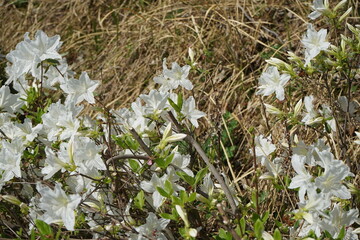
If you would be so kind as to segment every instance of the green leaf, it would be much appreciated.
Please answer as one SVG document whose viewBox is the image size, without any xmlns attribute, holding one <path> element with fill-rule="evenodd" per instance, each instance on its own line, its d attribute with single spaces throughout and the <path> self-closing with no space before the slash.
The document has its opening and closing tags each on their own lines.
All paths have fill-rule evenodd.
<svg viewBox="0 0 360 240">
<path fill-rule="evenodd" d="M 197 173 L 195 177 L 195 181 L 194 185 L 197 185 L 205 176 L 207 172 L 207 168 L 204 168 L 199 171 Z"/>
<path fill-rule="evenodd" d="M 276 229 L 274 232 L 274 236 L 273 234 L 274 240 L 282 240 L 282 236 L 279 230 L 280 229 Z"/>
<path fill-rule="evenodd" d="M 37 219 L 35 221 L 36 228 L 39 230 L 40 234 L 48 236 L 53 236 L 53 233 L 51 228 L 48 224 L 41 220 Z"/>
<path fill-rule="evenodd" d="M 171 214 L 165 213 L 160 213 L 159 215 L 163 218 L 172 220 L 177 221 L 177 217 L 175 214 L 175 216 Z"/>
<path fill-rule="evenodd" d="M 188 202 L 192 202 L 196 200 L 196 192 L 194 192 L 190 194 L 188 198 Z"/>
<path fill-rule="evenodd" d="M 42 62 L 47 64 L 50 65 L 55 66 L 60 65 L 60 62 L 58 60 L 52 59 L 46 59 Z"/>
<path fill-rule="evenodd" d="M 139 143 L 131 137 L 129 136 L 125 136 L 125 142 L 129 149 L 130 148 L 132 150 L 137 151 L 139 147 Z"/>
<path fill-rule="evenodd" d="M 173 188 L 172 183 L 168 180 L 166 180 L 164 186 L 164 190 L 169 194 L 167 195 L 172 195 L 174 191 Z"/>
<path fill-rule="evenodd" d="M 343 226 L 337 238 L 338 239 L 340 240 L 344 238 L 346 234 L 345 226 L 344 228 Z"/>
<path fill-rule="evenodd" d="M 184 206 L 184 205 L 187 201 L 188 197 L 186 191 L 182 190 L 179 192 L 179 197 L 182 203 L 183 204 L 179 204 L 180 206 Z"/>
<path fill-rule="evenodd" d="M 131 168 L 134 172 L 138 172 L 138 171 L 140 168 L 141 167 L 138 161 L 133 159 L 129 159 L 129 164 Z"/>
<path fill-rule="evenodd" d="M 225 240 L 232 240 L 232 235 L 228 232 L 225 230 L 221 228 L 219 231 L 219 235 L 220 239 Z"/>
<path fill-rule="evenodd" d="M 263 216 L 262 218 L 262 222 L 264 222 L 265 223 L 269 217 L 269 211 L 266 211 Z"/>
<path fill-rule="evenodd" d="M 262 235 L 262 234 L 264 230 L 263 222 L 259 219 L 255 222 L 254 228 L 254 232 L 257 239 L 261 239 Z"/>
<path fill-rule="evenodd" d="M 31 231 L 30 239 L 33 240 L 37 239 L 36 238 L 34 227 Z"/>
<path fill-rule="evenodd" d="M 180 111 L 181 111 L 183 104 L 183 97 L 181 93 L 182 92 L 178 93 L 177 104 L 178 108 L 179 106 Z"/>
<path fill-rule="evenodd" d="M 183 205 L 183 203 L 181 199 L 180 198 L 173 195 L 171 197 L 173 205 L 181 205 L 179 206 Z"/>
<path fill-rule="evenodd" d="M 177 174 L 177 175 L 186 182 L 190 185 L 193 186 L 195 183 L 195 179 L 192 177 L 188 175 L 184 172 L 179 172 L 181 171 L 175 173 Z"/>
<path fill-rule="evenodd" d="M 164 168 L 167 168 L 169 164 L 173 161 L 174 155 L 174 153 L 171 154 L 164 159 Z"/>
<path fill-rule="evenodd" d="M 243 216 L 240 220 L 239 225 L 240 223 L 241 232 L 244 233 L 245 233 L 246 227 L 246 222 L 244 217 Z"/>
<path fill-rule="evenodd" d="M 155 161 L 155 162 L 158 166 L 159 167 L 163 169 L 167 168 L 165 166 L 165 162 L 163 158 L 157 158 L 153 160 Z"/>
<path fill-rule="evenodd" d="M 173 108 L 176 112 L 180 113 L 181 112 L 181 108 L 179 108 L 179 106 L 173 102 L 169 97 L 168 99 L 169 103 Z"/>
<path fill-rule="evenodd" d="M 136 207 L 141 210 L 143 209 L 145 202 L 145 198 L 143 190 L 141 190 L 136 196 L 134 199 L 134 201 L 135 207 Z"/>
<path fill-rule="evenodd" d="M 332 129 L 331 131 L 331 127 L 326 121 L 324 124 L 325 129 L 327 133 L 331 133 Z"/>
<path fill-rule="evenodd" d="M 168 194 L 164 189 L 160 187 L 156 187 L 157 191 L 159 192 L 161 196 L 168 198 L 169 198 L 172 196 Z"/>
</svg>

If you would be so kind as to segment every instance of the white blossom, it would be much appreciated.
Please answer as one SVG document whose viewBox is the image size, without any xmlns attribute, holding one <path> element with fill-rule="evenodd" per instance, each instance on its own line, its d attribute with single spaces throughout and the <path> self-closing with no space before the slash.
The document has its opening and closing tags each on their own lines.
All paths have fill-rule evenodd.
<svg viewBox="0 0 360 240">
<path fill-rule="evenodd" d="M 312 24 L 308 24 L 308 29 L 306 34 L 301 41 L 305 48 L 305 65 L 309 65 L 311 60 L 317 56 L 322 50 L 326 50 L 330 45 L 330 44 L 327 40 L 327 31 L 326 29 L 322 29 L 317 32 L 314 28 Z"/>
<path fill-rule="evenodd" d="M 69 230 L 73 231 L 75 223 L 75 210 L 78 206 L 81 200 L 81 198 L 79 194 L 68 195 L 63 191 L 60 183 L 56 183 L 54 190 L 51 189 L 38 183 L 36 188 L 41 195 L 39 206 L 39 208 L 45 212 L 42 217 L 46 223 L 50 224 L 52 223 L 56 223 L 60 221 L 64 223 L 65 227 Z"/>
<path fill-rule="evenodd" d="M 158 219 L 156 215 L 153 213 L 151 211 L 146 219 L 146 223 L 145 224 L 138 227 L 135 227 L 135 230 L 139 233 L 137 234 L 131 234 L 130 237 L 131 240 L 145 240 L 150 239 L 165 240 L 167 239 L 165 235 L 161 232 L 166 228 L 170 221 L 171 220 L 162 218 Z"/>
<path fill-rule="evenodd" d="M 163 62 L 163 73 L 159 76 L 155 77 L 154 80 L 157 83 L 161 84 L 160 91 L 164 92 L 175 89 L 181 86 L 188 90 L 192 90 L 193 86 L 191 82 L 188 78 L 189 70 L 190 72 L 191 67 L 187 65 L 181 67 L 175 62 L 172 63 L 172 69 L 168 69 L 166 65 L 166 59 L 164 59 Z"/>
<path fill-rule="evenodd" d="M 60 42 L 60 36 L 56 35 L 52 37 L 48 37 L 43 31 L 40 30 L 36 32 L 34 40 L 30 40 L 28 31 L 24 36 L 24 41 L 18 43 L 15 49 L 9 53 L 6 57 L 12 64 L 6 68 L 9 78 L 5 84 L 9 84 L 23 75 L 29 73 L 31 73 L 33 77 L 40 79 L 41 75 L 41 70 L 38 66 L 38 64 L 47 59 L 51 59 L 60 60 L 62 59 L 61 55 L 57 52 L 61 46 L 62 42 Z"/>
<path fill-rule="evenodd" d="M 290 75 L 286 74 L 280 74 L 277 68 L 273 66 L 271 66 L 266 69 L 266 71 L 262 73 L 259 79 L 259 90 L 255 93 L 258 95 L 268 96 L 275 92 L 276 94 L 276 98 L 280 100 L 280 101 L 284 100 L 285 96 L 284 93 L 284 87 L 286 83 L 290 80 Z"/>
<path fill-rule="evenodd" d="M 199 125 L 197 120 L 202 117 L 206 116 L 207 115 L 203 112 L 196 109 L 195 103 L 195 99 L 191 96 L 183 102 L 183 106 L 182 107 L 181 112 L 184 116 L 187 119 L 197 128 Z"/>
<path fill-rule="evenodd" d="M 91 80 L 86 72 L 82 72 L 79 78 L 79 79 L 70 78 L 69 80 L 60 85 L 61 89 L 66 93 L 69 94 L 68 98 L 72 100 L 77 104 L 85 100 L 89 103 L 94 104 L 95 102 L 94 94 L 93 93 L 100 83 L 97 81 Z"/>
<path fill-rule="evenodd" d="M 324 0 L 314 0 L 312 7 L 315 10 L 309 14 L 308 17 L 313 20 L 314 20 L 322 15 L 322 13 L 328 10 L 329 6 L 328 0 L 325 0 L 325 3 Z"/>
</svg>

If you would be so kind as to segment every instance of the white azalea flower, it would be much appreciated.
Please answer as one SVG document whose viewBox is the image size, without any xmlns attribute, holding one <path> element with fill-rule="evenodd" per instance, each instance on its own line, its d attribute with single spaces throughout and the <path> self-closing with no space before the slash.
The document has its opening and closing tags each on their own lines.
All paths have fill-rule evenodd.
<svg viewBox="0 0 360 240">
<path fill-rule="evenodd" d="M 77 135 L 78 131 L 78 130 L 80 127 L 80 122 L 75 116 L 74 117 L 72 112 L 69 111 L 64 114 L 59 116 L 57 124 L 57 126 L 60 126 L 62 130 L 59 137 L 60 140 L 65 140 Z"/>
<path fill-rule="evenodd" d="M 32 123 L 30 119 L 26 118 L 22 124 L 15 124 L 19 129 L 18 136 L 25 139 L 26 142 L 32 142 L 37 136 L 42 129 L 42 124 L 41 124 L 36 125 L 38 126 L 32 127 Z"/>
<path fill-rule="evenodd" d="M 301 41 L 305 48 L 305 65 L 309 65 L 311 60 L 317 56 L 322 50 L 326 50 L 330 45 L 326 38 L 327 38 L 327 31 L 326 29 L 322 29 L 317 32 L 314 28 L 312 24 L 310 24 L 309 23 L 307 32 L 303 39 Z"/>
<path fill-rule="evenodd" d="M 156 173 L 154 173 L 150 181 L 142 181 L 140 184 L 141 188 L 145 191 L 149 193 L 152 193 L 152 196 L 153 204 L 156 209 L 160 207 L 162 205 L 164 198 L 164 197 L 160 195 L 156 188 L 159 187 L 163 188 L 164 187 L 164 183 L 162 180 L 162 178 L 159 178 Z"/>
<path fill-rule="evenodd" d="M 271 143 L 271 136 L 269 136 L 266 138 L 262 135 L 255 137 L 255 154 L 257 158 L 257 160 L 258 158 L 263 166 L 266 158 L 268 158 L 268 156 L 276 150 L 276 146 L 275 145 Z M 252 154 L 252 150 L 250 150 L 251 152 Z"/>
<path fill-rule="evenodd" d="M 321 115 L 326 119 L 330 119 L 328 120 L 326 120 L 326 122 L 330 127 L 333 132 L 336 132 L 336 122 L 333 116 L 332 117 L 332 112 L 329 106 L 325 104 L 322 105 L 322 110 L 320 110 Z"/>
<path fill-rule="evenodd" d="M 24 102 L 19 99 L 20 96 L 17 94 L 12 94 L 9 87 L 4 85 L 0 89 L 0 112 L 6 112 L 11 114 L 18 111 L 24 103 Z"/>
<path fill-rule="evenodd" d="M 303 237 L 307 236 L 310 232 L 311 231 L 313 231 L 317 237 L 320 237 L 322 231 L 320 226 L 321 218 L 320 218 L 318 213 L 316 212 L 311 212 L 313 213 L 308 213 L 310 214 L 312 219 L 312 223 L 310 223 L 307 221 L 304 222 L 302 227 L 300 228 L 298 236 Z M 306 240 L 310 240 L 310 238 L 306 238 Z"/>
<path fill-rule="evenodd" d="M 76 106 L 71 102 L 67 102 L 63 104 L 59 101 L 56 103 L 51 104 L 49 108 L 48 107 L 48 112 L 42 115 L 43 125 L 43 132 L 46 134 L 49 141 L 53 141 L 58 139 L 59 137 L 63 140 L 67 139 L 75 135 L 76 135 L 79 124 L 78 120 L 76 118 L 79 114 L 83 108 L 82 106 Z"/>
<path fill-rule="evenodd" d="M 305 108 L 307 112 L 303 118 L 302 121 L 305 125 L 309 125 L 323 121 L 322 120 L 322 118 L 317 116 L 319 115 L 318 112 L 314 109 L 313 102 L 314 98 L 311 94 L 311 96 L 305 96 L 304 101 Z"/>
<path fill-rule="evenodd" d="M 57 156 L 56 155 L 52 149 L 47 147 L 45 149 L 46 157 L 45 162 L 45 166 L 41 169 L 41 173 L 46 175 L 44 178 L 45 180 L 50 178 L 61 169 L 63 173 L 66 169 L 66 167 L 71 165 L 70 158 L 67 156 L 68 152 L 66 148 L 67 147 L 67 143 L 61 143 L 60 147 L 60 151 L 62 152 L 66 152 L 66 154 L 59 154 L 59 157 Z"/>
<path fill-rule="evenodd" d="M 275 179 L 282 174 L 283 171 L 282 166 L 282 159 L 280 158 L 275 158 L 273 161 L 266 158 L 264 160 L 264 165 L 268 172 L 267 172 L 260 176 L 260 179 Z"/>
<path fill-rule="evenodd" d="M 100 81 L 91 80 L 86 72 L 82 72 L 78 80 L 73 78 L 72 78 L 60 85 L 61 89 L 66 93 L 69 94 L 68 98 L 72 100 L 77 104 L 85 100 L 90 103 L 94 105 L 95 101 L 93 93 L 100 83 L 98 82 Z"/>
<path fill-rule="evenodd" d="M 42 87 L 45 88 L 55 90 L 57 89 L 53 86 L 58 83 L 63 84 L 68 81 L 68 79 L 73 77 L 74 76 L 74 72 L 73 72 L 69 69 L 65 59 L 61 59 L 63 60 L 59 60 L 60 64 L 55 67 L 54 66 L 50 66 L 48 70 L 44 73 L 44 79 L 43 77 Z"/>
<path fill-rule="evenodd" d="M 331 206 L 331 200 L 323 193 L 317 193 L 316 189 L 309 189 L 307 192 L 307 198 L 304 202 L 300 202 L 299 205 L 300 208 L 306 211 L 315 212 L 324 210 Z M 310 223 L 312 223 L 312 221 L 308 221 L 308 219 L 305 219 Z"/>
<path fill-rule="evenodd" d="M 5 84 L 9 84 L 23 75 L 29 72 L 36 78 L 40 78 L 41 71 L 38 65 L 41 61 L 48 59 L 53 59 L 60 60 L 62 59 L 61 55 L 57 52 L 61 45 L 60 36 L 56 35 L 52 37 L 48 37 L 43 31 L 40 30 L 36 32 L 34 40 L 30 40 L 28 31 L 24 36 L 24 41 L 17 44 L 16 49 L 10 52 L 6 57 L 12 64 L 6 68 L 9 78 Z"/>
<path fill-rule="evenodd" d="M 149 114 L 159 115 L 167 106 L 167 101 L 169 94 L 164 92 L 160 92 L 156 90 L 151 90 L 148 95 L 142 94 L 140 96 L 141 99 L 145 101 L 146 105 L 145 104 L 146 110 L 146 112 Z"/>
<path fill-rule="evenodd" d="M 350 171 L 348 166 L 341 161 L 333 159 L 333 155 L 329 152 L 324 152 L 319 153 L 319 154 L 323 162 L 323 166 L 326 168 L 323 175 L 316 178 L 315 183 L 316 187 L 320 189 L 322 193 L 326 194 L 330 197 L 332 196 L 336 196 L 342 199 L 351 199 L 351 194 L 349 189 L 342 184 L 342 180 L 349 176 L 354 176 Z"/>
<path fill-rule="evenodd" d="M 130 234 L 130 239 L 133 240 L 143 240 L 152 239 L 165 240 L 167 239 L 165 235 L 161 232 L 166 228 L 170 221 L 171 220 L 162 218 L 158 219 L 156 215 L 153 213 L 151 211 L 146 219 L 146 223 L 145 224 L 138 227 L 135 227 L 135 230 L 139 233 L 137 234 Z"/>
<path fill-rule="evenodd" d="M 39 30 L 35 33 L 35 36 L 34 40 L 30 40 L 29 36 L 28 38 L 28 33 L 25 34 L 25 38 L 24 41 L 28 43 L 31 48 L 35 53 L 38 58 L 42 61 L 48 59 L 61 59 L 61 55 L 57 52 L 60 47 L 61 47 L 62 43 L 61 41 L 60 43 L 60 36 L 56 35 L 52 37 L 48 37 L 43 31 Z"/>
<path fill-rule="evenodd" d="M 286 83 L 290 80 L 290 75 L 286 74 L 280 74 L 277 68 L 273 66 L 267 68 L 265 72 L 262 73 L 259 79 L 259 89 L 256 93 L 256 95 L 259 95 L 268 96 L 275 92 L 276 94 L 276 98 L 280 100 L 280 101 L 284 100 L 285 96 L 284 95 L 284 87 Z"/>
<path fill-rule="evenodd" d="M 292 189 L 299 188 L 299 196 L 300 202 L 304 202 L 305 201 L 305 197 L 304 197 L 306 193 L 309 189 L 314 189 L 314 184 L 312 181 L 313 177 L 307 171 L 304 165 L 305 161 L 305 156 L 301 156 L 296 154 L 292 156 L 292 165 L 297 174 L 296 176 L 292 178 L 291 183 L 288 188 Z"/>
<path fill-rule="evenodd" d="M 73 157 L 75 165 L 79 167 L 79 171 L 84 174 L 90 174 L 92 169 L 101 170 L 106 170 L 106 168 L 105 164 L 100 155 L 99 152 L 101 152 L 102 148 L 96 144 L 93 140 L 87 137 L 80 137 L 74 139 L 74 157 Z"/>
<path fill-rule="evenodd" d="M 203 180 L 203 184 L 200 186 L 200 190 L 207 194 L 209 196 L 210 200 L 212 196 L 214 191 L 214 184 L 211 178 L 211 173 L 207 173 L 209 174 L 206 174 Z"/>
<path fill-rule="evenodd" d="M 206 116 L 206 115 L 204 112 L 197 110 L 195 104 L 195 99 L 192 97 L 194 96 L 191 96 L 183 102 L 183 106 L 182 107 L 181 112 L 184 116 L 187 119 L 197 128 L 199 125 L 197 121 L 200 118 Z"/>
<path fill-rule="evenodd" d="M 69 186 L 72 191 L 73 192 L 81 194 L 85 189 L 86 191 L 86 195 L 94 190 L 94 187 L 91 185 L 93 181 L 90 178 L 84 177 L 80 175 L 76 175 L 74 176 L 69 176 L 66 180 L 67 185 Z"/>
<path fill-rule="evenodd" d="M 45 149 L 47 157 L 45 162 L 45 166 L 42 170 L 42 173 L 47 175 L 43 179 L 50 179 L 54 174 L 60 170 L 63 172 L 67 170 L 70 171 L 76 171 L 89 176 L 97 176 L 97 170 L 105 170 L 106 167 L 99 153 L 102 149 L 89 138 L 85 137 L 76 137 L 67 142 L 62 142 L 60 145 L 60 151 L 56 154 L 49 148 Z"/>
<path fill-rule="evenodd" d="M 178 147 L 175 147 L 172 153 L 174 153 L 174 158 L 173 156 L 172 164 L 176 166 L 186 173 L 188 175 L 192 177 L 194 176 L 193 172 L 188 168 L 188 166 L 190 163 L 191 156 L 189 155 L 183 155 L 181 154 L 177 151 Z"/>
<path fill-rule="evenodd" d="M 305 157 L 305 164 L 307 164 L 310 166 L 314 166 L 317 164 L 322 165 L 318 163 L 322 161 L 321 160 L 318 153 L 324 151 L 330 151 L 330 147 L 326 145 L 324 141 L 320 138 L 316 143 L 308 146 L 303 141 L 299 141 L 297 145 L 293 149 L 293 153 L 297 155 L 300 155 Z"/>
<path fill-rule="evenodd" d="M 167 68 L 166 63 L 166 59 L 164 59 L 163 62 L 163 73 L 159 76 L 155 77 L 154 80 L 157 83 L 161 84 L 160 91 L 165 92 L 169 90 L 175 89 L 179 86 L 181 86 L 188 90 L 192 90 L 193 86 L 191 82 L 188 78 L 189 70 L 190 72 L 191 67 L 187 65 L 180 67 L 176 62 L 172 63 L 172 68 L 171 70 Z"/>
<path fill-rule="evenodd" d="M 14 154 L 9 150 L 8 149 L 3 147 L 0 151 L 0 169 L 1 181 L 5 182 L 10 180 L 14 177 L 21 177 L 21 170 L 20 166 L 21 162 L 21 158 L 22 154 L 20 153 Z"/>
<path fill-rule="evenodd" d="M 329 8 L 329 4 L 328 0 L 325 0 L 325 3 L 324 0 L 314 0 L 312 7 L 315 11 L 311 12 L 308 16 L 310 19 L 314 20 L 322 15 L 322 13 L 328 10 Z"/>
<path fill-rule="evenodd" d="M 50 224 L 59 222 L 59 221 L 63 222 L 65 226 L 68 230 L 73 231 L 75 223 L 75 210 L 78 206 L 81 200 L 81 198 L 79 194 L 68 195 L 63 191 L 60 183 L 56 183 L 54 190 L 53 190 L 48 187 L 44 186 L 39 183 L 38 182 L 36 187 L 38 191 L 41 195 L 39 206 L 39 208 L 45 212 L 42 217 L 46 223 Z"/>
<path fill-rule="evenodd" d="M 149 193 L 152 193 L 152 197 L 153 205 L 157 210 L 162 204 L 164 199 L 157 190 L 157 187 L 164 188 L 165 181 L 168 180 L 172 185 L 173 190 L 175 195 L 177 191 L 183 190 L 185 189 L 181 186 L 175 183 L 175 182 L 179 180 L 178 174 L 177 176 L 175 172 L 175 171 L 172 167 L 167 167 L 166 172 L 168 173 L 164 174 L 160 179 L 155 172 L 153 175 L 150 181 L 142 181 L 140 184 L 141 188 L 145 191 Z"/>
<path fill-rule="evenodd" d="M 326 230 L 327 231 L 335 238 L 337 237 L 343 227 L 347 227 L 351 225 L 355 222 L 359 222 L 360 221 L 359 216 L 359 210 L 357 209 L 351 209 L 348 211 L 344 211 L 342 207 L 337 203 L 336 203 L 332 210 L 329 214 L 329 216 L 324 217 L 324 218 L 320 223 L 322 230 Z"/>
</svg>

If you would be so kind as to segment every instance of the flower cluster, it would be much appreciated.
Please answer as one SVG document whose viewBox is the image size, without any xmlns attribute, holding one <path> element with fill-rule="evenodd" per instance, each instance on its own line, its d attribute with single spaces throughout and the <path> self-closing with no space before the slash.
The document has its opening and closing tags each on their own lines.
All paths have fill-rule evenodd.
<svg viewBox="0 0 360 240">
<path fill-rule="evenodd" d="M 13 181 L 21 181 L 23 186 L 22 197 L 30 197 L 27 202 L 21 204 L 23 210 L 29 213 L 31 229 L 37 219 L 49 224 L 59 224 L 72 231 L 76 228 L 76 216 L 84 216 L 89 226 L 99 232 L 106 231 L 131 223 L 135 225 L 130 232 L 120 233 L 135 239 L 142 239 L 146 236 L 167 239 L 162 232 L 170 220 L 161 219 L 161 224 L 157 225 L 157 216 L 150 211 L 146 224 L 137 227 L 131 217 L 127 216 L 123 221 L 114 223 L 111 219 L 121 219 L 122 214 L 114 206 L 114 197 L 105 190 L 106 185 L 105 181 L 111 172 L 132 171 L 142 180 L 138 190 L 142 189 L 148 194 L 152 194 L 152 200 L 145 196 L 147 200 L 156 210 L 162 205 L 165 199 L 162 189 L 171 187 L 173 196 L 178 195 L 179 191 L 185 192 L 178 175 L 179 171 L 190 177 L 195 177 L 189 168 L 190 156 L 182 153 L 170 144 L 185 139 L 186 134 L 173 132 L 169 114 L 173 115 L 178 124 L 184 125 L 190 130 L 199 126 L 198 120 L 206 114 L 196 109 L 195 99 L 191 96 L 186 99 L 174 92 L 180 85 L 189 91 L 194 87 L 188 78 L 190 66 L 181 67 L 174 62 L 171 70 L 167 68 L 165 58 L 163 73 L 153 80 L 161 85 L 160 90 L 152 90 L 147 94 L 143 94 L 128 108 L 108 111 L 111 116 L 111 125 L 106 115 L 98 115 L 100 124 L 81 113 L 83 109 L 83 103 L 96 104 L 94 93 L 100 82 L 91 80 L 86 72 L 82 72 L 79 77 L 69 69 L 65 59 L 58 52 L 61 45 L 60 36 L 48 37 L 43 31 L 38 31 L 32 40 L 27 32 L 24 39 L 7 56 L 9 63 L 6 69 L 9 77 L 6 83 L 0 90 L 2 112 L 0 116 L 2 137 L 1 144 L 0 189 Z M 125 158 L 124 169 L 117 168 L 103 153 L 107 151 Z M 45 101 L 40 98 L 51 96 L 51 91 L 62 91 L 65 97 L 63 100 L 49 97 Z M 33 98 L 38 101 L 43 101 L 42 112 L 30 112 L 33 107 Z M 151 152 L 139 146 L 139 142 L 151 148 Z M 28 162 L 31 155 L 35 156 L 32 163 L 35 168 L 31 167 Z M 29 182 L 30 178 L 36 180 L 36 188 Z M 18 116 L 26 116 L 22 122 L 18 120 Z M 150 168 L 146 174 L 142 174 L 148 166 Z M 10 91 L 10 83 L 16 93 Z M 118 147 L 111 146 L 115 141 Z M 129 214 L 130 204 L 126 211 Z M 150 171 L 154 171 L 148 179 Z M 105 132 L 103 139 L 101 131 Z"/>
<path fill-rule="evenodd" d="M 341 41 L 342 50 L 329 43 L 326 29 L 315 30 L 315 26 L 309 23 L 307 31 L 301 42 L 304 50 L 304 60 L 289 51 L 290 64 L 276 58 L 272 58 L 267 61 L 271 66 L 266 69 L 259 78 L 259 89 L 256 94 L 266 96 L 276 93 L 276 98 L 282 102 L 282 106 L 278 108 L 265 102 L 266 111 L 285 124 L 289 134 L 285 141 L 281 140 L 281 147 L 276 146 L 270 136 L 266 138 L 262 135 L 255 136 L 254 145 L 256 160 L 267 170 L 259 179 L 281 180 L 284 175 L 285 163 L 285 158 L 291 160 L 292 169 L 296 172 L 287 188 L 297 190 L 299 200 L 297 209 L 293 211 L 294 219 L 298 221 L 300 225 L 291 229 L 290 237 L 318 237 L 330 236 L 335 239 L 341 236 L 345 239 L 358 239 L 357 233 L 359 229 L 355 230 L 350 226 L 360 223 L 359 210 L 350 206 L 347 201 L 351 198 L 350 180 L 355 176 L 351 171 L 348 164 L 336 159 L 330 146 L 333 143 L 320 137 L 313 145 L 307 145 L 302 141 L 298 140 L 298 135 L 293 133 L 299 131 L 299 126 L 309 127 L 309 129 L 317 129 L 326 134 L 330 134 L 330 138 L 344 134 L 344 129 L 339 126 L 351 120 L 356 123 L 359 119 L 358 108 L 358 102 L 347 100 L 352 95 L 336 97 L 337 101 L 332 101 L 331 86 L 325 84 L 331 100 L 322 104 L 317 104 L 313 94 L 306 96 L 302 99 L 298 100 L 295 106 L 287 105 L 286 101 L 291 101 L 295 97 L 290 95 L 285 97 L 284 90 L 286 84 L 296 87 L 302 84 L 305 79 L 324 72 L 336 75 L 340 69 L 333 59 L 340 58 L 340 51 L 345 51 L 348 38 L 343 37 Z M 328 1 L 315 0 L 313 4 L 314 11 L 309 16 L 312 20 L 324 15 L 330 17 L 335 16 L 338 9 L 344 5 L 344 1 L 338 4 L 334 10 L 330 10 Z M 359 33 L 357 29 L 348 24 L 348 28 L 355 34 Z M 263 232 L 262 238 L 273 239 L 269 233 Z M 354 139 L 353 143 L 358 145 L 359 141 Z M 299 73 L 306 73 L 304 78 Z M 347 16 L 349 9 L 343 16 Z M 357 137 L 360 133 L 354 132 Z M 339 17 L 341 23 L 343 17 Z"/>
<path fill-rule="evenodd" d="M 340 46 L 330 45 L 327 29 L 315 30 L 315 26 L 309 23 L 307 31 L 301 41 L 304 58 L 289 52 L 289 63 L 276 58 L 268 59 L 270 66 L 261 74 L 256 95 L 269 96 L 275 93 L 273 105 L 265 103 L 268 132 L 252 136 L 250 161 L 254 163 L 254 168 L 238 176 L 228 155 L 231 151 L 224 146 L 223 136 L 219 133 L 218 146 L 212 146 L 213 142 L 201 144 L 196 141 L 195 133 L 206 114 L 198 109 L 194 96 L 189 93 L 194 87 L 188 76 L 196 64 L 194 51 L 189 49 L 190 65 L 181 66 L 174 61 L 169 69 L 164 58 L 162 73 L 153 79 L 158 88 L 142 94 L 126 108 L 110 109 L 99 103 L 95 91 L 101 83 L 91 79 L 85 71 L 80 74 L 71 71 L 63 55 L 59 53 L 62 43 L 58 35 L 49 38 L 43 31 L 37 31 L 32 40 L 27 32 L 23 40 L 6 57 L 9 62 L 6 68 L 8 79 L 0 89 L 0 201 L 6 201 L 17 206 L 22 229 L 17 234 L 33 239 L 36 234 L 47 239 L 53 236 L 52 230 L 74 232 L 79 229 L 88 229 L 93 238 L 107 237 L 117 239 L 179 239 L 211 238 L 203 221 L 221 222 L 222 228 L 214 230 L 216 239 L 251 239 L 281 239 L 280 229 L 291 239 L 302 238 L 333 238 L 358 239 L 359 210 L 351 204 L 352 196 L 360 192 L 351 182 L 355 176 L 348 154 L 360 145 L 360 134 L 356 124 L 360 119 L 358 102 L 352 98 L 354 74 L 350 64 L 343 63 L 357 58 L 347 50 L 360 53 L 360 29 L 347 24 L 353 38 L 341 36 Z M 261 214 L 259 205 L 267 196 L 259 191 L 258 180 L 272 182 L 268 189 L 274 190 L 273 195 L 285 192 L 292 207 L 284 207 L 292 216 L 291 221 L 277 221 L 273 236 L 264 223 L 272 213 Z M 310 79 L 321 81 L 324 76 L 348 80 L 347 92 L 332 89 L 332 85 L 325 81 L 326 94 L 322 96 L 314 91 L 306 92 L 304 97 L 293 93 L 294 89 L 300 88 Z M 315 0 L 309 18 L 316 19 L 322 15 L 335 21 L 344 0 L 331 9 L 328 2 Z M 218 170 L 221 161 L 212 154 L 216 149 L 218 158 L 223 150 L 231 178 L 226 175 L 227 169 Z M 91 117 L 86 115 L 85 104 L 101 110 Z M 252 189 L 244 178 L 253 173 L 256 188 Z M 339 19 L 338 24 L 350 13 L 349 9 Z M 306 136 L 317 137 L 310 145 Z M 246 194 L 241 193 L 243 189 L 251 195 L 247 204 Z M 236 211 L 252 214 L 239 217 Z M 277 131 L 277 123 L 281 123 L 281 130 Z M 226 125 L 226 136 L 231 136 Z M 244 180 L 242 187 L 237 183 Z M 275 118 L 274 126 L 269 126 Z M 260 168 L 267 169 L 262 174 Z M 256 130 L 249 130 L 250 135 Z M 306 135 L 304 130 L 312 134 Z"/>
<path fill-rule="evenodd" d="M 350 199 L 351 195 L 350 191 L 344 184 L 346 178 L 354 176 L 350 171 L 349 167 L 341 161 L 335 159 L 329 148 L 323 141 L 320 140 L 315 144 L 308 146 L 301 141 L 293 149 L 294 154 L 291 159 L 292 165 L 297 175 L 291 180 L 290 189 L 298 189 L 299 198 L 300 200 L 299 205 L 300 209 L 296 211 L 296 217 L 304 218 L 305 222 L 299 233 L 300 236 L 306 236 L 312 229 L 319 238 L 321 234 L 325 230 L 332 234 L 332 236 L 337 237 L 344 226 L 347 227 L 351 225 L 355 222 L 360 222 L 358 209 L 352 209 L 345 211 L 341 208 L 339 203 L 335 203 L 329 215 L 327 214 L 331 206 L 331 199 L 335 198 L 340 199 Z M 349 235 L 353 229 L 348 229 Z M 335 212 L 343 212 L 336 215 Z M 317 176 L 312 175 L 315 171 Z"/>
</svg>

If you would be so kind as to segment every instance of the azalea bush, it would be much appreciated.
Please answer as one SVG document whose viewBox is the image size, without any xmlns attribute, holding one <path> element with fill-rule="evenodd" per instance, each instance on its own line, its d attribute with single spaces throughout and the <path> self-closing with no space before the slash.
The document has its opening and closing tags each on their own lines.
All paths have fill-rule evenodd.
<svg viewBox="0 0 360 240">
<path fill-rule="evenodd" d="M 310 23 L 301 41 L 304 51 L 300 53 L 287 52 L 288 59 L 271 58 L 267 60 L 269 65 L 259 77 L 259 84 L 255 95 L 259 95 L 263 104 L 266 129 L 262 133 L 254 128 L 249 129 L 249 162 L 252 166 L 241 187 L 228 156 L 234 152 L 231 131 L 237 124 L 231 121 L 218 135 L 204 139 L 197 135 L 200 121 L 206 121 L 204 112 L 198 109 L 194 93 L 194 84 L 189 78 L 190 73 L 196 74 L 202 71 L 197 65 L 194 51 L 189 49 L 188 65 L 181 66 L 175 62 L 170 67 L 164 58 L 162 73 L 154 78 L 157 88 L 142 94 L 126 108 L 109 109 L 96 92 L 100 82 L 91 79 L 86 72 L 76 73 L 69 68 L 65 56 L 61 54 L 61 43 L 59 35 L 50 37 L 38 30 L 32 38 L 28 32 L 14 50 L 7 54 L 6 81 L 0 89 L 1 103 L 0 197 L 2 210 L 6 217 L 1 237 L 24 239 L 62 239 L 71 238 L 120 239 L 341 239 L 358 239 L 360 221 L 359 216 L 360 196 L 357 153 L 360 142 L 359 124 L 360 120 L 359 104 L 353 97 L 359 86 L 360 27 L 344 23 L 352 10 L 344 0 L 333 7 L 327 2 L 315 0 L 309 18 L 313 20 L 322 17 L 327 28 L 322 28 Z M 283 205 L 276 204 L 280 197 Z M 91 111 L 84 109 L 90 105 Z"/>
</svg>

